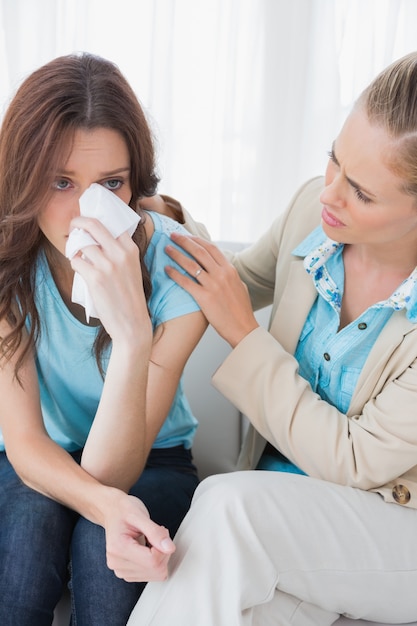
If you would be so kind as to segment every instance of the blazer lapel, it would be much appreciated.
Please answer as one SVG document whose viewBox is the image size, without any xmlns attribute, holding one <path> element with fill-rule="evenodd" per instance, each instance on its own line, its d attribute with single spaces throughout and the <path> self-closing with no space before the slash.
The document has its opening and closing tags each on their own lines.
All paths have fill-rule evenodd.
<svg viewBox="0 0 417 626">
<path fill-rule="evenodd" d="M 382 330 L 378 340 L 370 352 L 361 373 L 347 415 L 353 415 L 361 413 L 364 405 L 373 393 L 378 393 L 389 377 L 399 375 L 404 365 L 404 345 L 401 351 L 402 358 L 398 364 L 393 356 L 398 346 L 404 342 L 408 343 L 410 351 L 410 362 L 414 359 L 416 338 L 413 331 L 417 331 L 417 327 L 407 319 L 404 312 L 395 312 Z M 281 289 L 277 288 L 275 292 L 278 297 L 282 291 L 282 296 L 275 301 L 269 330 L 272 334 L 290 354 L 294 354 L 307 316 L 317 296 L 317 291 L 311 278 L 304 269 L 303 260 L 295 256 L 289 267 L 286 279 Z M 380 375 L 384 369 L 386 376 Z M 412 332 L 412 336 L 406 338 Z"/>
<path fill-rule="evenodd" d="M 415 358 L 415 344 L 417 340 L 414 335 L 417 327 L 406 318 L 405 312 L 401 311 L 392 315 L 381 332 L 375 345 L 371 350 L 360 375 L 347 413 L 349 416 L 361 413 L 364 406 L 371 396 L 377 395 L 389 379 L 397 377 L 404 369 L 406 363 L 411 363 Z M 401 352 L 395 359 L 395 352 L 402 343 Z M 409 359 L 406 356 L 406 350 L 407 346 L 410 353 Z"/>
</svg>

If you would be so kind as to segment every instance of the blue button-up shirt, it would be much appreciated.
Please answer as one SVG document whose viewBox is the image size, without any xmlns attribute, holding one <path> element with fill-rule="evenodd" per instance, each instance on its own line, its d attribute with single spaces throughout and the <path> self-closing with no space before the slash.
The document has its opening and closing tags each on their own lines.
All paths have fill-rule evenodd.
<svg viewBox="0 0 417 626">
<path fill-rule="evenodd" d="M 295 356 L 299 363 L 299 374 L 310 383 L 312 389 L 323 399 L 343 413 L 347 411 L 361 371 L 371 349 L 389 318 L 395 311 L 406 309 L 406 315 L 413 323 L 417 323 L 417 267 L 411 274 L 394 292 L 388 299 L 372 305 L 355 320 L 339 331 L 341 305 L 344 287 L 344 279 L 343 244 L 335 242 L 327 238 L 321 226 L 316 229 L 293 251 L 293 255 L 303 257 L 305 270 L 310 274 L 318 293 L 317 297 L 306 320 L 296 349 Z M 303 473 L 299 468 L 283 459 L 278 459 L 264 455 L 257 468 Z"/>
</svg>

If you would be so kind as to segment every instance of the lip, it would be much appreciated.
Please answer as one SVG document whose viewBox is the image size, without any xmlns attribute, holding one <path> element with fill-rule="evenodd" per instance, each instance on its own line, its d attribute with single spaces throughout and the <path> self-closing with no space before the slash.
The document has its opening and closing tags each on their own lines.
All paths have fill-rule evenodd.
<svg viewBox="0 0 417 626">
<path fill-rule="evenodd" d="M 326 208 L 327 207 L 323 207 L 321 217 L 324 223 L 329 226 L 333 228 L 340 228 L 345 227 L 345 224 L 339 220 L 329 212 Z"/>
</svg>

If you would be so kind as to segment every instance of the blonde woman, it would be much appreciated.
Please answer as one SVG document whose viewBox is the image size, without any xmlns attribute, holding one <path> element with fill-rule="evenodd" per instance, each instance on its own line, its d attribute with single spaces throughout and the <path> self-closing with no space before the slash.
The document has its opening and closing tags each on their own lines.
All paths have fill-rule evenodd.
<svg viewBox="0 0 417 626">
<path fill-rule="evenodd" d="M 340 614 L 393 624 L 417 620 L 417 384 L 417 53 L 410 54 L 385 69 L 361 95 L 331 147 L 325 177 L 311 180 L 298 191 L 286 212 L 257 243 L 234 257 L 232 266 L 216 247 L 202 239 L 173 235 L 172 240 L 195 258 L 184 257 L 173 244 L 169 255 L 188 272 L 188 278 L 170 266 L 167 274 L 193 295 L 209 321 L 233 350 L 214 375 L 214 385 L 248 417 L 252 424 L 239 463 L 243 471 L 206 479 L 198 488 L 190 510 L 178 532 L 168 580 L 149 585 L 128 622 L 129 626 L 270 626 L 331 626 Z M 273 303 L 269 332 L 258 326 L 251 309 Z"/>
</svg>

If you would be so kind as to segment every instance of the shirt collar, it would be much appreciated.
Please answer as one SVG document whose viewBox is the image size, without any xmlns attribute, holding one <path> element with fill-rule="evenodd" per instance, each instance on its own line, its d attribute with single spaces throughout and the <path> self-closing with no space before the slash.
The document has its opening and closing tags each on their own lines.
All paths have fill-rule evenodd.
<svg viewBox="0 0 417 626">
<path fill-rule="evenodd" d="M 336 242 L 327 237 L 321 226 L 318 226 L 293 250 L 292 255 L 304 258 L 304 266 L 307 272 L 312 275 L 317 287 L 319 281 L 323 282 L 322 275 L 325 265 L 329 258 L 345 245 L 342 243 Z M 380 306 L 389 306 L 396 310 L 406 309 L 406 316 L 411 323 L 417 323 L 417 266 L 406 280 L 405 279 L 387 300 L 377 304 Z M 329 277 L 326 271 L 327 276 L 326 280 L 328 281 Z"/>
</svg>

